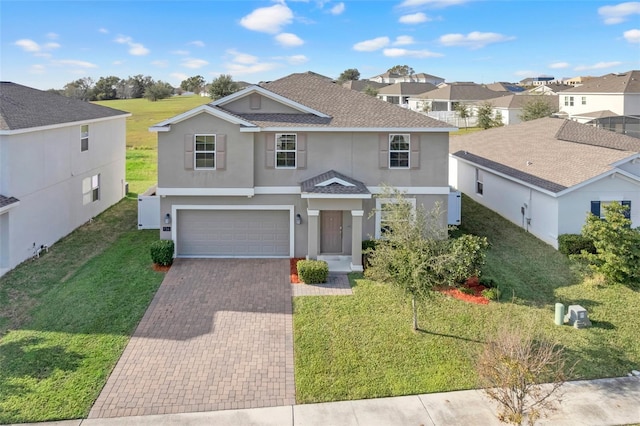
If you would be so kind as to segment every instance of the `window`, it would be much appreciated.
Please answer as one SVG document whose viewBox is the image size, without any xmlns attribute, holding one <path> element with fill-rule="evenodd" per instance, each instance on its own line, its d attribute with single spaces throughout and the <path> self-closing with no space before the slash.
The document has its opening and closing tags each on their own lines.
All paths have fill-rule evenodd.
<svg viewBox="0 0 640 426">
<path fill-rule="evenodd" d="M 572 96 L 565 96 L 564 99 L 564 105 L 567 106 L 574 106 L 574 97 Z"/>
<path fill-rule="evenodd" d="M 617 201 L 591 201 L 591 213 L 594 215 L 603 219 L 605 215 L 604 206 L 611 203 L 615 202 Z M 630 219 L 631 215 L 631 201 L 625 201 L 627 200 L 619 202 L 624 206 L 628 206 L 628 207 L 624 214 L 625 218 Z"/>
<path fill-rule="evenodd" d="M 195 148 L 194 152 L 195 160 L 195 169 L 215 169 L 216 163 L 216 135 L 195 135 Z"/>
<path fill-rule="evenodd" d="M 84 178 L 82 182 L 83 200 L 83 205 L 85 205 L 99 200 L 100 174 L 85 178 Z"/>
<path fill-rule="evenodd" d="M 407 134 L 391 134 L 389 137 L 389 168 L 409 168 L 410 146 L 410 136 Z"/>
<path fill-rule="evenodd" d="M 376 198 L 376 211 L 375 218 L 376 222 L 375 235 L 377 239 L 384 237 L 384 234 L 390 232 L 392 227 L 391 223 L 393 219 L 391 213 L 386 206 L 397 202 L 397 199 Z M 404 198 L 412 212 L 415 213 L 416 205 L 416 198 Z"/>
<path fill-rule="evenodd" d="M 481 195 L 483 195 L 483 187 L 484 173 L 481 169 L 476 169 L 476 194 Z"/>
<path fill-rule="evenodd" d="M 581 103 L 582 105 L 586 105 L 587 104 L 587 100 L 586 96 L 582 96 L 581 99 Z"/>
<path fill-rule="evenodd" d="M 276 145 L 275 149 L 276 161 L 276 168 L 296 168 L 296 151 L 297 139 L 296 134 L 276 134 Z"/>
<path fill-rule="evenodd" d="M 87 125 L 82 125 L 81 128 L 81 152 L 86 151 L 89 149 L 89 126 Z"/>
</svg>

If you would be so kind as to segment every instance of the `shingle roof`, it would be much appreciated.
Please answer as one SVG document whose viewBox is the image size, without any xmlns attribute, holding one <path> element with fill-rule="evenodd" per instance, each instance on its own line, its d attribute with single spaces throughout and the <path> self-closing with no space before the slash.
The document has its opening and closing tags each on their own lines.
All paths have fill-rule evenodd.
<svg viewBox="0 0 640 426">
<path fill-rule="evenodd" d="M 632 70 L 627 72 L 616 74 L 614 73 L 595 78 L 592 78 L 586 81 L 581 85 L 567 90 L 563 93 L 640 93 L 640 70 Z"/>
<path fill-rule="evenodd" d="M 574 117 L 580 117 L 596 119 L 599 118 L 613 117 L 617 117 L 620 115 L 610 110 L 601 110 L 599 111 L 588 112 L 586 113 L 574 114 Z"/>
<path fill-rule="evenodd" d="M 479 84 L 468 82 L 462 83 L 451 83 L 446 86 L 423 93 L 418 96 L 420 98 L 427 99 L 461 101 L 473 101 L 491 99 L 503 95 L 510 95 L 510 92 L 499 92 L 491 90 Z"/>
<path fill-rule="evenodd" d="M 375 89 L 379 89 L 389 85 L 388 83 L 379 83 L 374 81 L 366 80 L 351 80 L 343 83 L 342 82 L 342 86 L 349 89 L 359 91 L 364 91 L 367 87 L 371 87 Z"/>
<path fill-rule="evenodd" d="M 509 108 L 513 109 L 517 108 L 521 108 L 529 102 L 535 100 L 542 100 L 546 102 L 557 110 L 559 105 L 559 97 L 550 95 L 546 96 L 538 95 L 509 95 L 505 96 L 501 96 L 496 98 L 485 100 L 495 107 L 500 108 Z"/>
<path fill-rule="evenodd" d="M 15 203 L 19 202 L 18 198 L 5 196 L 0 194 L 0 209 L 1 209 Z"/>
<path fill-rule="evenodd" d="M 329 120 L 312 117 L 308 114 L 239 114 L 235 114 L 261 127 L 278 126 L 295 126 L 304 125 L 316 127 L 351 128 L 435 128 L 450 129 L 450 125 L 417 112 L 405 109 L 365 94 L 345 88 L 338 84 L 316 76 L 312 73 L 290 74 L 292 75 L 270 82 L 261 84 L 262 87 L 278 95 L 330 116 Z"/>
<path fill-rule="evenodd" d="M 450 151 L 453 155 L 555 193 L 574 186 L 612 170 L 612 164 L 631 157 L 640 151 L 640 140 L 624 135 L 571 121 L 552 118 L 543 118 L 514 125 L 491 129 L 462 136 L 454 136 L 450 138 Z"/>
<path fill-rule="evenodd" d="M 355 195 L 364 194 L 370 194 L 370 192 L 364 183 L 349 177 L 333 170 L 329 171 L 301 182 L 301 190 L 303 193 Z M 335 182 L 324 185 L 317 185 L 328 182 L 331 182 L 332 179 L 337 179 L 348 184 L 344 185 L 338 182 Z"/>
<path fill-rule="evenodd" d="M 122 111 L 66 97 L 53 93 L 39 90 L 10 82 L 0 82 L 0 130 L 15 130 L 103 118 L 129 114 Z"/>
<path fill-rule="evenodd" d="M 415 95 L 426 92 L 432 90 L 436 88 L 436 86 L 430 83 L 408 82 L 400 82 L 383 87 L 378 90 L 378 94 L 395 95 Z"/>
</svg>

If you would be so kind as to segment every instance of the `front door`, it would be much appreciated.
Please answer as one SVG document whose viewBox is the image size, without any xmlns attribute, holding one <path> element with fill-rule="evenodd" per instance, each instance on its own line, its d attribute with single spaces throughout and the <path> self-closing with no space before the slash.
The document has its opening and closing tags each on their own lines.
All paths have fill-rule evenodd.
<svg viewBox="0 0 640 426">
<path fill-rule="evenodd" d="M 321 211 L 321 253 L 326 254 L 338 254 L 342 253 L 342 211 Z"/>
</svg>

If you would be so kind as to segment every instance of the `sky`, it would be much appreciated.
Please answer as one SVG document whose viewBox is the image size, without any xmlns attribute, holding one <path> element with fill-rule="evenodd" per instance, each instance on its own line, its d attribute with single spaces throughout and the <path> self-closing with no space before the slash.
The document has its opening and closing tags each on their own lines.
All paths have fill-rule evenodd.
<svg viewBox="0 0 640 426">
<path fill-rule="evenodd" d="M 208 83 L 222 74 L 230 74 L 234 80 L 255 83 L 277 79 L 295 72 L 313 71 L 336 79 L 345 69 L 357 69 L 363 79 L 383 73 L 395 65 L 408 65 L 417 72 L 431 74 L 449 81 L 473 81 L 479 83 L 502 81 L 515 82 L 527 77 L 550 76 L 561 78 L 590 75 L 594 76 L 640 68 L 640 2 L 557 0 L 522 1 L 518 0 L 385 0 L 165 1 L 161 0 L 57 1 L 0 0 L 0 79 L 44 90 L 52 88 L 59 89 L 78 78 L 116 76 L 122 78 L 140 74 L 178 86 L 186 78 L 200 74 Z"/>
</svg>

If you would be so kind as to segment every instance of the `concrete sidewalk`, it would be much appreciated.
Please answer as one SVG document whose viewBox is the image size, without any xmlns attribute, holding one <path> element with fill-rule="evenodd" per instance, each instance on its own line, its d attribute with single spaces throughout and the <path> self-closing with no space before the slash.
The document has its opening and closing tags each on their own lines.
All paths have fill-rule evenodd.
<svg viewBox="0 0 640 426">
<path fill-rule="evenodd" d="M 405 426 L 505 425 L 496 418 L 496 406 L 478 390 L 465 391 L 326 403 L 192 413 L 113 418 L 97 418 L 37 424 L 39 425 L 58 426 L 204 426 L 250 426 L 254 425 L 277 426 L 387 426 L 392 425 Z M 540 420 L 535 424 L 559 426 L 566 425 L 595 425 L 593 426 L 640 424 L 640 376 L 618 378 L 568 382 L 563 386 L 564 396 L 559 409 L 546 418 Z"/>
</svg>

